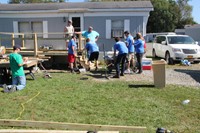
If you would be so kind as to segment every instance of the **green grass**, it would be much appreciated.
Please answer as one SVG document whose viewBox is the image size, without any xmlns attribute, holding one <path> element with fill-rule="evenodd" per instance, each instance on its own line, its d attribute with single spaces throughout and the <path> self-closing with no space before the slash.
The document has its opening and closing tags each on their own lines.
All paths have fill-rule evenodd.
<svg viewBox="0 0 200 133">
<path fill-rule="evenodd" d="M 94 124 L 102 124 L 134 126 L 145 126 L 148 128 L 147 132 L 154 133 L 157 127 L 164 127 L 175 132 L 194 133 L 200 131 L 200 89 L 189 87 L 171 85 L 167 85 L 165 89 L 159 89 L 152 87 L 152 83 L 134 82 L 128 82 L 121 80 L 98 82 L 93 80 L 91 76 L 86 80 L 82 80 L 87 76 L 83 75 L 64 73 L 51 73 L 52 79 L 44 79 L 41 75 L 37 75 L 36 80 L 28 80 L 26 89 L 15 93 L 0 93 L 0 119 L 17 119 L 21 110 L 22 110 L 21 104 L 26 102 L 33 97 L 40 93 L 37 97 L 25 104 L 25 110 L 20 117 L 21 120 L 51 121 L 60 122 Z M 186 99 L 190 99 L 191 102 L 187 105 L 182 105 L 181 102 Z M 7 128 L 5 127 L 0 127 L 1 128 Z"/>
</svg>

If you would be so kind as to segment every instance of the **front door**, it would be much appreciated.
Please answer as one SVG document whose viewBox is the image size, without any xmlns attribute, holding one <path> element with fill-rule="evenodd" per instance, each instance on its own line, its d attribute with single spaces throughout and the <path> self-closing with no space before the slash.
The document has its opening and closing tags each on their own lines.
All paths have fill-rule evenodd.
<svg viewBox="0 0 200 133">
<path fill-rule="evenodd" d="M 83 14 L 77 14 L 73 13 L 75 14 L 69 14 L 69 19 L 71 19 L 73 23 L 72 24 L 76 32 L 81 31 L 83 31 L 83 27 L 84 29 L 83 24 Z"/>
</svg>

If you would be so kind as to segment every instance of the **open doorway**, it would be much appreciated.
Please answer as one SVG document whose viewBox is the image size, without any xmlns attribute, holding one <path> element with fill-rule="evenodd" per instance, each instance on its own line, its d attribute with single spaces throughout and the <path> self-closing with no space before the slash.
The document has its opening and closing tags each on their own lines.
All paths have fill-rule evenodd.
<svg viewBox="0 0 200 133">
<path fill-rule="evenodd" d="M 81 26 L 80 21 L 81 23 L 80 19 L 81 21 L 80 17 L 72 17 L 72 20 L 75 32 L 81 31 Z"/>
<path fill-rule="evenodd" d="M 69 17 L 69 19 L 71 19 L 73 23 L 73 26 L 76 32 L 84 30 L 83 29 L 83 15 L 81 14 L 70 14 Z"/>
</svg>

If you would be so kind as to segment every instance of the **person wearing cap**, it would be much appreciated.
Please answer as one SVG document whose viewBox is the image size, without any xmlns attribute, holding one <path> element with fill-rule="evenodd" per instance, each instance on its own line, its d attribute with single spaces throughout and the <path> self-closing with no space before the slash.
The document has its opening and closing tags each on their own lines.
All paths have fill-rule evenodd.
<svg viewBox="0 0 200 133">
<path fill-rule="evenodd" d="M 83 37 L 87 39 L 88 37 L 92 43 L 94 43 L 98 40 L 99 36 L 99 33 L 95 31 L 94 31 L 92 26 L 89 26 L 87 31 L 77 32 L 75 33 L 80 34 L 82 34 Z"/>
<path fill-rule="evenodd" d="M 126 38 L 126 45 L 128 49 L 128 61 L 127 72 L 130 73 L 130 67 L 131 61 L 134 66 L 134 45 L 133 44 L 134 40 L 132 35 L 127 31 L 125 31 L 124 34 Z"/>
<path fill-rule="evenodd" d="M 66 48 L 68 48 L 68 45 L 69 41 L 73 35 L 74 33 L 74 28 L 72 24 L 72 20 L 68 20 L 67 24 L 64 28 L 64 37 L 66 41 Z"/>
<path fill-rule="evenodd" d="M 120 37 L 115 37 L 116 44 L 115 42 L 114 47 L 114 59 L 116 56 L 116 51 L 118 51 L 118 54 L 115 62 L 116 74 L 116 75 L 112 77 L 114 78 L 120 78 L 120 76 L 124 76 L 125 64 L 126 57 L 128 53 L 128 49 L 125 43 L 121 41 L 120 42 Z M 121 74 L 120 71 L 120 62 L 121 64 Z"/>
<path fill-rule="evenodd" d="M 71 38 L 71 39 L 68 44 L 68 60 L 71 73 L 74 73 L 74 66 L 76 55 L 76 37 L 74 34 Z"/>
<path fill-rule="evenodd" d="M 5 92 L 15 92 L 15 91 L 24 89 L 26 85 L 26 79 L 23 67 L 24 63 L 23 59 L 21 55 L 19 53 L 21 49 L 21 47 L 17 45 L 13 47 L 13 51 L 9 56 L 10 66 L 12 74 L 12 85 L 5 85 L 5 84 L 3 85 L 4 91 Z"/>
</svg>

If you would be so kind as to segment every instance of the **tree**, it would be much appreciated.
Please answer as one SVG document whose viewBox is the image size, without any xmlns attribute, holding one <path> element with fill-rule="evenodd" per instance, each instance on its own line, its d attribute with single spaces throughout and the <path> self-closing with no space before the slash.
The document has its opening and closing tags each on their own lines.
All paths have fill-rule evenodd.
<svg viewBox="0 0 200 133">
<path fill-rule="evenodd" d="M 54 3 L 65 2 L 65 0 L 9 0 L 9 4 L 18 4 L 31 3 Z"/>
<path fill-rule="evenodd" d="M 178 6 L 175 1 L 171 0 L 151 0 L 152 3 L 154 8 L 154 11 L 150 12 L 150 15 L 147 26 L 147 32 L 167 32 L 174 31 L 175 28 L 178 22 L 178 21 L 180 14 Z"/>
<path fill-rule="evenodd" d="M 177 25 L 177 28 L 184 28 L 185 25 L 190 24 L 194 24 L 197 22 L 194 22 L 193 18 L 191 12 L 192 14 L 192 6 L 191 6 L 187 3 L 191 0 L 177 0 L 177 4 L 178 4 L 181 15 L 181 16 Z"/>
</svg>

